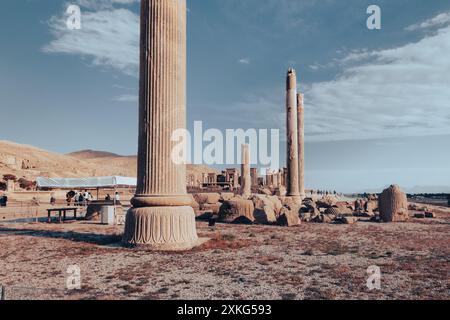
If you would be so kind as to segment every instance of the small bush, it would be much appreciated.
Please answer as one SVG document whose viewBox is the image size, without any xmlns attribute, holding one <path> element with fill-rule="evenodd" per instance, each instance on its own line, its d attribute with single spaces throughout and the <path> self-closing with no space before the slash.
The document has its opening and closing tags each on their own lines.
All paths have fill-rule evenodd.
<svg viewBox="0 0 450 320">
<path fill-rule="evenodd" d="M 17 181 L 17 177 L 15 175 L 11 174 L 4 174 L 3 176 L 3 180 L 8 181 L 12 181 L 16 182 Z"/>
<path fill-rule="evenodd" d="M 36 183 L 32 181 L 30 181 L 24 178 L 21 178 L 18 180 L 20 188 L 28 190 L 32 190 L 35 187 Z"/>
</svg>

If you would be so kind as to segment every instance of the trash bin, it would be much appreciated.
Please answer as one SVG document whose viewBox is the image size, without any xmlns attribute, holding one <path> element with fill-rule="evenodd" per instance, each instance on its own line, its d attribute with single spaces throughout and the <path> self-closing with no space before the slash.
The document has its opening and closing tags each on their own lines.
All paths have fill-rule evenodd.
<svg viewBox="0 0 450 320">
<path fill-rule="evenodd" d="M 101 223 L 107 225 L 114 225 L 115 223 L 115 207 L 113 206 L 103 206 L 101 210 Z"/>
</svg>

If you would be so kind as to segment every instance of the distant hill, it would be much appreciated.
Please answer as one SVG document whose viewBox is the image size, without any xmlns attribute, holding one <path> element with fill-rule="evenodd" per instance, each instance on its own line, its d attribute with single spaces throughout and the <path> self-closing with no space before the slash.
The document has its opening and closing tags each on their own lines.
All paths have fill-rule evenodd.
<svg viewBox="0 0 450 320">
<path fill-rule="evenodd" d="M 405 193 L 410 194 L 431 194 L 450 193 L 450 186 L 420 186 L 408 187 L 400 186 Z M 376 193 L 380 193 L 385 189 L 389 187 L 387 184 L 385 187 L 383 187 L 375 189 L 367 189 L 360 192 L 360 194 L 366 193 L 371 194 Z"/>
<path fill-rule="evenodd" d="M 32 146 L 19 144 L 7 141 L 0 141 L 0 181 L 4 174 L 12 174 L 20 178 L 24 178 L 34 181 L 38 176 L 51 177 L 55 178 L 60 177 L 64 177 L 68 178 L 75 177 L 104 176 L 118 175 L 133 177 L 137 175 L 137 156 L 123 156 L 104 151 L 87 150 L 77 151 L 64 155 L 40 149 Z M 194 174 L 199 180 L 203 172 L 208 173 L 216 172 L 218 171 L 207 166 L 187 165 L 187 175 Z"/>
<path fill-rule="evenodd" d="M 103 158 L 120 157 L 120 155 L 113 153 L 104 151 L 86 150 L 80 150 L 82 151 L 71 152 L 73 153 L 68 153 L 67 156 L 73 157 L 82 160 L 90 159 Z"/>
</svg>

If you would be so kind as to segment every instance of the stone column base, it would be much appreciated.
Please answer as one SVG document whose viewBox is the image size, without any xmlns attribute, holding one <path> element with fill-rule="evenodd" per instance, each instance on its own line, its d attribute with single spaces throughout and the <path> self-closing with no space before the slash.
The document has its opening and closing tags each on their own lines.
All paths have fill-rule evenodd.
<svg viewBox="0 0 450 320">
<path fill-rule="evenodd" d="M 300 195 L 296 195 L 292 196 L 293 195 L 287 195 L 286 198 L 289 198 L 293 203 L 300 204 L 302 203 L 302 197 Z"/>
<path fill-rule="evenodd" d="M 165 251 L 175 251 L 188 250 L 198 245 L 199 241 L 196 230 L 195 214 L 192 208 L 187 206 L 181 206 L 179 207 L 151 207 L 133 208 L 129 210 L 127 214 L 123 239 L 123 243 L 129 245 L 145 245 L 154 250 Z"/>
</svg>

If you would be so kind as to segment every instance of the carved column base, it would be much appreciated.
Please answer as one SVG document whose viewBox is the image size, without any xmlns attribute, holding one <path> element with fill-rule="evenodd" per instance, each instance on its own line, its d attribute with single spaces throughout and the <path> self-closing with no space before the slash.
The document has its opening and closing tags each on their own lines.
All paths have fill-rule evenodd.
<svg viewBox="0 0 450 320">
<path fill-rule="evenodd" d="M 293 203 L 297 204 L 301 204 L 302 202 L 302 197 L 300 195 L 296 195 L 292 196 L 293 195 L 287 195 L 286 199 L 287 198 L 289 198 Z"/>
<path fill-rule="evenodd" d="M 161 251 L 173 251 L 188 250 L 198 245 L 199 241 L 196 230 L 195 214 L 192 208 L 187 206 L 182 206 L 178 207 L 153 207 L 133 208 L 129 210 L 127 214 L 124 235 L 122 240 L 124 244 L 133 245 L 145 245 L 154 250 Z"/>
</svg>

